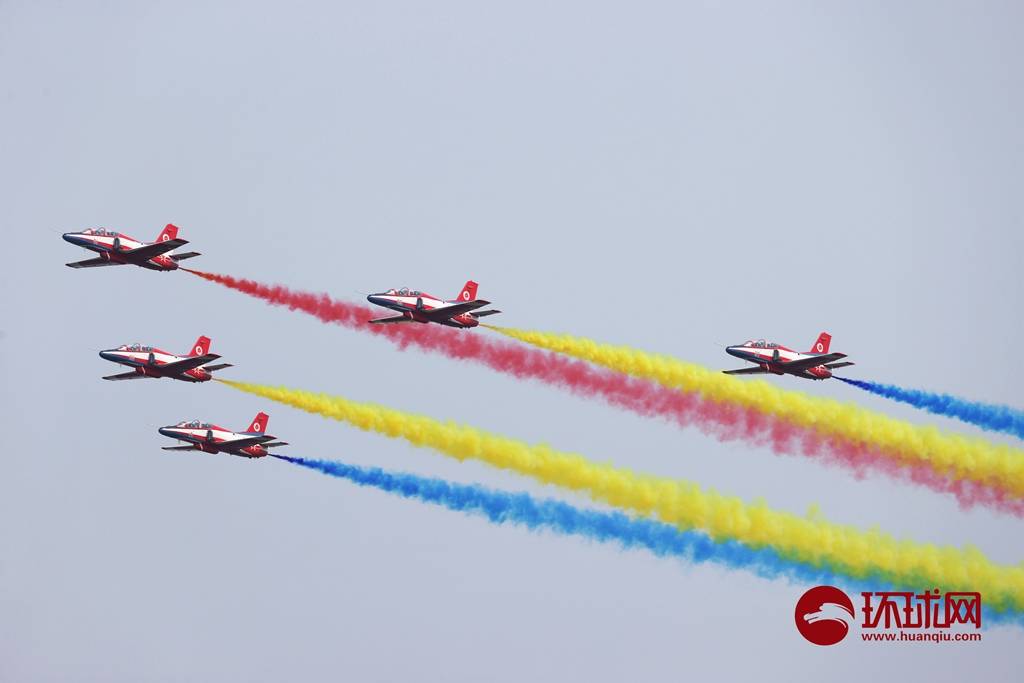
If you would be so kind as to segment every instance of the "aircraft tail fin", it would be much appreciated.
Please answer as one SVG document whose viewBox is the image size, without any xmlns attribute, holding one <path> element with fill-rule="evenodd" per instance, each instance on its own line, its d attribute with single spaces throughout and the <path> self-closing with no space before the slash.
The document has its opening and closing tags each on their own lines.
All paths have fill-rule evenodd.
<svg viewBox="0 0 1024 683">
<path fill-rule="evenodd" d="M 813 346 L 810 351 L 810 353 L 828 353 L 831 339 L 832 338 L 830 334 L 826 332 L 822 332 Z"/>
<path fill-rule="evenodd" d="M 178 227 L 172 224 L 167 224 L 166 226 L 157 237 L 156 242 L 164 242 L 177 238 Z"/>
<path fill-rule="evenodd" d="M 464 286 L 458 296 L 457 301 L 464 302 L 476 300 L 478 284 L 470 279 Z"/>
<path fill-rule="evenodd" d="M 253 420 L 246 431 L 252 433 L 264 434 L 268 425 L 269 417 L 266 413 L 260 411 Z"/>
<path fill-rule="evenodd" d="M 200 336 L 194 344 L 189 354 L 191 356 L 205 356 L 209 351 L 211 343 L 211 338 L 204 336 Z"/>
</svg>

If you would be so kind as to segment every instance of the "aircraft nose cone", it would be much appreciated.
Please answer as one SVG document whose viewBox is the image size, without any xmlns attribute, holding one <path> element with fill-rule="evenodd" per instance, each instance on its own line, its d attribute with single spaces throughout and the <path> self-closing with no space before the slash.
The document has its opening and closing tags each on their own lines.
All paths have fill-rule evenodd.
<svg viewBox="0 0 1024 683">
<path fill-rule="evenodd" d="M 114 353 L 110 350 L 102 350 L 98 352 L 100 357 L 106 360 L 115 360 Z"/>
<path fill-rule="evenodd" d="M 384 299 L 380 294 L 371 294 L 367 296 L 367 301 L 373 304 L 378 305 L 383 305 Z"/>
<path fill-rule="evenodd" d="M 62 236 L 64 240 L 72 244 L 81 244 L 83 240 L 78 233 L 64 233 Z"/>
<path fill-rule="evenodd" d="M 170 437 L 174 437 L 175 435 L 170 429 L 169 427 L 162 427 L 157 430 L 162 435 Z"/>
<path fill-rule="evenodd" d="M 730 355 L 739 356 L 738 351 L 739 347 L 735 345 L 731 346 L 727 346 L 725 350 Z"/>
</svg>

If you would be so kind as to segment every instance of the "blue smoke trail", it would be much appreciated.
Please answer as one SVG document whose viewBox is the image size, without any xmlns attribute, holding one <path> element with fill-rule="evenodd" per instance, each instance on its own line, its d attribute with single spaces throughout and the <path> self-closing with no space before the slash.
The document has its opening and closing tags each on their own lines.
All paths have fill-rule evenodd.
<svg viewBox="0 0 1024 683">
<path fill-rule="evenodd" d="M 358 485 L 372 487 L 407 498 L 438 505 L 456 511 L 482 516 L 497 524 L 508 523 L 523 526 L 531 530 L 548 530 L 602 542 L 614 542 L 625 549 L 644 548 L 660 557 L 673 557 L 696 563 L 710 562 L 732 569 L 745 569 L 767 579 L 785 578 L 794 583 L 810 586 L 828 584 L 845 587 L 857 601 L 856 591 L 889 590 L 866 580 L 854 580 L 838 576 L 829 570 L 783 559 L 769 548 L 756 549 L 735 541 L 715 541 L 704 533 L 680 530 L 670 525 L 644 518 L 632 518 L 622 513 L 585 510 L 556 500 L 535 498 L 525 493 L 508 493 L 474 485 L 459 484 L 443 480 L 350 465 L 342 462 L 300 458 L 271 454 L 275 458 L 318 471 L 327 475 L 346 479 Z M 996 613 L 983 609 L 983 623 L 1014 623 L 1024 626 L 1024 614 L 1010 612 Z"/>
<path fill-rule="evenodd" d="M 1008 433 L 1024 439 L 1024 412 L 1006 406 L 969 401 L 947 394 L 939 394 L 913 389 L 908 389 L 886 384 L 836 377 L 836 379 L 883 397 L 906 403 L 932 413 L 955 418 L 989 431 Z"/>
</svg>

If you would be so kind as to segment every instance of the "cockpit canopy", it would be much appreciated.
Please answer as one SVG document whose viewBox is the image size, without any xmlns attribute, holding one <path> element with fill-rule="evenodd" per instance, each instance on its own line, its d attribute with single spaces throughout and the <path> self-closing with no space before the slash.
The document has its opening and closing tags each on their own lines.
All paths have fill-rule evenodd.
<svg viewBox="0 0 1024 683">
<path fill-rule="evenodd" d="M 213 426 L 209 423 L 202 422 L 198 420 L 193 420 L 189 421 L 185 421 L 181 422 L 176 425 L 177 427 L 198 429 L 201 428 L 210 428 Z"/>
<path fill-rule="evenodd" d="M 91 228 L 83 231 L 83 234 L 103 236 L 117 236 L 120 234 L 115 231 L 112 231 L 101 228 Z"/>
<path fill-rule="evenodd" d="M 773 342 L 768 342 L 762 338 L 758 340 L 749 340 L 744 343 L 744 346 L 759 348 L 778 348 L 780 344 Z"/>
<path fill-rule="evenodd" d="M 422 295 L 422 292 L 415 290 L 411 290 L 406 287 L 398 289 L 389 289 L 387 292 L 388 295 L 403 296 L 418 296 Z"/>
<path fill-rule="evenodd" d="M 153 351 L 153 346 L 145 346 L 138 343 L 129 344 L 119 346 L 117 350 L 125 351 L 144 352 L 148 352 Z"/>
</svg>

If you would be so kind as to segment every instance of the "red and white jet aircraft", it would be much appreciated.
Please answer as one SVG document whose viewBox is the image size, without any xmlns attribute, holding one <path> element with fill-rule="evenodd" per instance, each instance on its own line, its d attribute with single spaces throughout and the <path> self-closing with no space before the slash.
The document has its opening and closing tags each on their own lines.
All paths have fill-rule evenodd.
<svg viewBox="0 0 1024 683">
<path fill-rule="evenodd" d="M 267 449 L 287 445 L 285 442 L 275 442 L 276 437 L 266 434 L 269 417 L 266 413 L 259 412 L 245 432 L 236 432 L 208 423 L 197 420 L 182 422 L 176 425 L 159 428 L 161 434 L 187 443 L 189 445 L 164 447 L 163 450 L 176 451 L 199 450 L 208 453 L 224 453 L 250 458 L 259 458 L 270 454 Z"/>
<path fill-rule="evenodd" d="M 221 357 L 209 352 L 211 340 L 204 335 L 197 339 L 189 353 L 185 355 L 172 354 L 157 348 L 138 344 L 122 345 L 114 349 L 105 350 L 98 352 L 101 358 L 133 368 L 133 371 L 102 377 L 106 380 L 130 380 L 150 377 L 155 378 L 168 377 L 178 380 L 192 382 L 204 382 L 212 379 L 212 373 L 233 366 L 229 364 L 205 365 Z"/>
<path fill-rule="evenodd" d="M 798 352 L 773 342 L 767 342 L 763 339 L 748 341 L 743 344 L 726 347 L 726 353 L 758 365 L 756 367 L 722 371 L 726 374 L 789 374 L 813 380 L 822 380 L 832 377 L 832 370 L 855 364 L 851 362 L 833 362 L 846 357 L 844 353 L 830 353 L 829 348 L 831 337 L 827 332 L 822 332 L 811 350 L 805 353 Z"/>
<path fill-rule="evenodd" d="M 481 311 L 476 310 L 490 304 L 489 301 L 476 299 L 478 284 L 468 280 L 456 300 L 446 301 L 426 293 L 406 288 L 391 289 L 386 292 L 368 295 L 367 300 L 371 303 L 397 311 L 402 315 L 370 320 L 371 323 L 396 323 L 411 322 L 428 323 L 433 322 L 459 328 L 469 328 L 477 326 L 479 318 L 501 312 L 497 310 Z"/>
<path fill-rule="evenodd" d="M 99 257 L 66 264 L 73 268 L 86 268 L 130 264 L 158 271 L 171 271 L 177 269 L 179 261 L 200 255 L 197 251 L 171 255 L 169 252 L 188 243 L 185 239 L 177 239 L 178 228 L 172 224 L 168 224 L 158 236 L 156 242 L 144 243 L 121 233 L 100 228 L 67 233 L 62 236 L 65 241 L 98 253 Z"/>
</svg>

